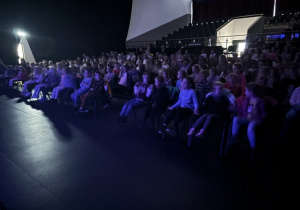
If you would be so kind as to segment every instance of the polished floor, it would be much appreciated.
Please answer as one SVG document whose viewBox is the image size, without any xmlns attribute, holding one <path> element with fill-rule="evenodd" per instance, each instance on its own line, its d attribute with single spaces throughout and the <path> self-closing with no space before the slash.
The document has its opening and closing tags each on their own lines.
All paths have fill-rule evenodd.
<svg viewBox="0 0 300 210">
<path fill-rule="evenodd" d="M 220 158 L 218 153 L 219 145 L 219 139 L 205 139 L 201 141 L 194 141 L 191 148 L 186 148 L 186 138 L 180 138 L 168 137 L 163 140 L 150 128 L 140 131 L 137 123 L 131 115 L 126 124 L 120 125 L 117 121 L 117 117 L 122 105 L 115 101 L 109 110 L 99 110 L 95 120 L 90 112 L 83 115 L 75 115 L 72 108 L 63 104 L 41 103 L 34 101 L 25 101 L 19 98 L 17 90 L 0 90 L 0 198 L 7 208 L 13 210 L 95 210 L 175 210 L 246 209 L 284 209 L 287 194 L 285 176 L 290 171 L 286 163 L 287 156 L 285 151 L 275 148 L 262 155 L 258 161 L 249 162 L 245 151 L 236 151 L 226 158 Z"/>
</svg>

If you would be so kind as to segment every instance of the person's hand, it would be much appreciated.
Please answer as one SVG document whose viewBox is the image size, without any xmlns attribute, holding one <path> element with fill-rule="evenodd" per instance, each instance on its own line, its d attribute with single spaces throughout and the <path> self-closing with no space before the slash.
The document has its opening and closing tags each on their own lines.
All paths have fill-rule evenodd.
<svg viewBox="0 0 300 210">
<path fill-rule="evenodd" d="M 199 114 L 198 109 L 194 109 L 194 114 L 198 115 Z"/>
<path fill-rule="evenodd" d="M 174 108 L 172 107 L 168 107 L 168 110 L 172 110 Z"/>
</svg>

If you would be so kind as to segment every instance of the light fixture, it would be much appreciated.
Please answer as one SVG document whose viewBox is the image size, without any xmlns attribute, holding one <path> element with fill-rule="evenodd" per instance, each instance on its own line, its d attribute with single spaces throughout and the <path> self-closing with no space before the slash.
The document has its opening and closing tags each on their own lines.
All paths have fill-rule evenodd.
<svg viewBox="0 0 300 210">
<path fill-rule="evenodd" d="M 25 37 L 27 34 L 23 31 L 17 31 L 17 35 L 21 37 Z"/>
</svg>

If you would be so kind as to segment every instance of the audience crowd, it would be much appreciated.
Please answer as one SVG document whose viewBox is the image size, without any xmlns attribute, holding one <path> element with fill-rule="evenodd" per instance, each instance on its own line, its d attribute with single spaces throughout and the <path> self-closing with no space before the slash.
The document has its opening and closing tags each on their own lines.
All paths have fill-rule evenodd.
<svg viewBox="0 0 300 210">
<path fill-rule="evenodd" d="M 244 133 L 248 140 L 249 146 L 254 153 L 261 140 L 260 135 L 265 137 L 264 132 L 271 132 L 266 128 L 276 122 L 280 123 L 279 138 L 272 143 L 283 145 L 290 144 L 292 134 L 296 128 L 300 112 L 300 48 L 298 42 L 287 40 L 283 42 L 266 43 L 260 42 L 248 46 L 240 56 L 236 54 L 230 56 L 223 54 L 218 55 L 212 50 L 208 52 L 202 51 L 198 54 L 191 54 L 188 49 L 180 49 L 175 53 L 168 54 L 165 49 L 154 49 L 150 46 L 145 49 L 123 53 L 113 52 L 103 53 L 99 56 L 89 56 L 84 54 L 74 60 L 68 59 L 55 62 L 51 60 L 34 63 L 29 63 L 22 59 L 20 64 L 14 65 L 5 65 L 4 61 L 0 60 L 0 74 L 1 88 L 7 88 L 17 90 L 21 87 L 20 97 L 38 99 L 41 103 L 49 100 L 55 103 L 59 100 L 70 101 L 75 108 L 77 113 L 88 111 L 88 101 L 100 99 L 102 108 L 110 108 L 111 97 L 126 99 L 124 105 L 116 119 L 121 123 L 125 123 L 128 116 L 135 108 L 143 108 L 145 114 L 141 120 L 141 126 L 144 130 L 150 124 L 154 125 L 160 117 L 164 116 L 162 125 L 158 129 L 160 133 L 169 132 L 176 135 L 179 131 L 181 122 L 194 116 L 195 122 L 186 132 L 187 136 L 201 138 L 216 123 L 231 120 L 232 124 L 231 135 L 228 144 L 234 144 L 239 141 Z"/>
</svg>

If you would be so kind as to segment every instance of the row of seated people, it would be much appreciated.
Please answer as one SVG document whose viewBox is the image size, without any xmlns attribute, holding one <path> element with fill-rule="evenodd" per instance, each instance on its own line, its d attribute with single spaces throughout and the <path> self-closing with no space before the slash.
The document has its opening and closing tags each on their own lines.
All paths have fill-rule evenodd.
<svg viewBox="0 0 300 210">
<path fill-rule="evenodd" d="M 246 127 L 247 134 L 252 153 L 254 155 L 257 144 L 257 130 L 261 127 L 266 124 L 267 120 L 276 119 L 281 120 L 280 112 L 274 113 L 279 116 L 272 116 L 274 108 L 278 105 L 278 101 L 273 98 L 262 94 L 262 87 L 258 83 L 252 82 L 248 83 L 245 87 L 245 94 L 239 97 L 233 102 L 232 95 L 228 94 L 228 89 L 224 88 L 224 84 L 217 82 L 211 83 L 211 91 L 206 95 L 202 106 L 199 105 L 196 91 L 192 88 L 194 82 L 192 77 L 185 77 L 182 81 L 179 97 L 177 101 L 173 103 L 170 102 L 170 88 L 165 86 L 165 81 L 163 77 L 159 76 L 155 78 L 155 85 L 149 84 L 149 75 L 145 73 L 142 83 L 137 83 L 134 89 L 135 98 L 125 103 L 119 115 L 119 121 L 124 123 L 131 112 L 134 108 L 143 105 L 145 110 L 143 118 L 143 124 L 149 119 L 154 124 L 155 118 L 165 112 L 165 119 L 159 133 L 170 132 L 174 133 L 178 132 L 180 122 L 185 119 L 189 119 L 194 114 L 199 116 L 196 121 L 187 133 L 188 136 L 193 136 L 201 138 L 209 128 L 216 121 L 226 121 L 231 114 L 234 114 L 232 129 L 232 137 L 229 143 L 235 143 L 239 138 L 240 132 L 242 127 Z M 294 90 L 290 102 L 291 107 L 287 114 L 281 129 L 281 137 L 286 137 L 290 133 L 291 125 L 295 125 L 295 120 L 299 114 L 299 96 L 300 86 Z M 172 128 L 167 127 L 171 121 L 174 121 Z M 179 78 L 181 77 L 179 72 Z"/>
</svg>

